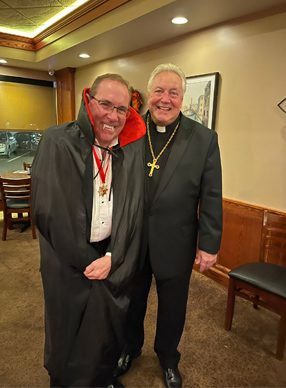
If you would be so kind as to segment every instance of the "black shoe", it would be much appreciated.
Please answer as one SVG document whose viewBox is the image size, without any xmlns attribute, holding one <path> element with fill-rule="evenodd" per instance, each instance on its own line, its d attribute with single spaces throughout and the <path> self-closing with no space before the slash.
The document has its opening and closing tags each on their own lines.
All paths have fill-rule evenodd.
<svg viewBox="0 0 286 388">
<path fill-rule="evenodd" d="M 182 378 L 178 369 L 179 368 L 168 368 L 163 370 L 163 377 L 164 383 L 166 388 L 181 388 L 182 386 Z"/>
<path fill-rule="evenodd" d="M 115 379 L 113 380 L 112 381 L 109 385 L 108 384 L 106 388 L 123 388 L 125 387 L 119 380 Z"/>
<path fill-rule="evenodd" d="M 124 352 L 121 355 L 118 361 L 117 366 L 114 371 L 113 374 L 114 377 L 118 377 L 126 373 L 130 368 L 133 360 L 137 358 L 141 355 L 141 350 L 136 353 L 131 355 L 131 354 Z"/>
</svg>

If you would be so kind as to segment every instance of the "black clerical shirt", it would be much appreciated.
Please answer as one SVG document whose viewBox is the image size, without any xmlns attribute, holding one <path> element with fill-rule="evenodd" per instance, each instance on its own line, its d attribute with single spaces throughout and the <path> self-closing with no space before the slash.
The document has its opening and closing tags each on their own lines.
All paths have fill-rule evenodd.
<svg viewBox="0 0 286 388">
<path fill-rule="evenodd" d="M 150 206 L 153 200 L 161 178 L 163 174 L 171 149 L 173 145 L 176 133 L 174 136 L 158 160 L 156 164 L 160 166 L 159 169 L 154 169 L 152 177 L 149 177 L 150 167 L 147 166 L 148 161 L 152 163 L 153 159 L 150 149 L 148 138 L 148 136 L 145 137 L 146 141 L 145 145 L 146 147 L 146 183 L 148 203 Z M 156 158 L 168 141 L 174 130 L 180 120 L 180 114 L 174 122 L 166 127 L 166 132 L 158 132 L 156 128 L 156 124 L 154 123 L 149 115 L 146 120 L 149 120 L 149 125 L 151 141 L 153 148 L 154 154 Z M 178 127 L 176 134 L 177 133 L 179 129 Z"/>
</svg>

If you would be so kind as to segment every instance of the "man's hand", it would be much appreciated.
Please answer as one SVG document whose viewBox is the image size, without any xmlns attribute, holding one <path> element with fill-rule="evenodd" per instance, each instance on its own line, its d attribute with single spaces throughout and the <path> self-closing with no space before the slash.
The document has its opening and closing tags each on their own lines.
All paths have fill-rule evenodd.
<svg viewBox="0 0 286 388">
<path fill-rule="evenodd" d="M 195 261 L 196 264 L 199 264 L 199 268 L 200 272 L 202 272 L 208 269 L 217 262 L 217 254 L 210 254 L 204 251 L 198 249 Z"/>
<path fill-rule="evenodd" d="M 111 256 L 104 256 L 100 258 L 95 260 L 94 260 L 91 264 L 87 266 L 84 272 L 84 274 L 88 279 L 93 280 L 101 280 L 106 279 L 110 271 L 111 267 Z"/>
</svg>

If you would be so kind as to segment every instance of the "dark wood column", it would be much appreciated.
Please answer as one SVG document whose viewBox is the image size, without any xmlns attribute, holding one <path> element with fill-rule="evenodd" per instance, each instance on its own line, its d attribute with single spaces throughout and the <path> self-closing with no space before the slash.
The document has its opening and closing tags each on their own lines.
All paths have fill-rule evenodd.
<svg viewBox="0 0 286 388">
<path fill-rule="evenodd" d="M 72 121 L 75 119 L 75 87 L 74 80 L 75 68 L 65 68 L 55 72 L 57 73 L 54 75 L 56 76 L 57 88 L 57 119 L 58 125 L 65 122 Z"/>
</svg>

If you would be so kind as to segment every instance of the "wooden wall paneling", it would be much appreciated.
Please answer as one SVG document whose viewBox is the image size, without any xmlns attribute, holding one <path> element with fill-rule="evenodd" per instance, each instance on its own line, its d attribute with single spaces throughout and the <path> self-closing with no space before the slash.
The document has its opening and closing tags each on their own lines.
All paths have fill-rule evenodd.
<svg viewBox="0 0 286 388">
<path fill-rule="evenodd" d="M 57 85 L 57 123 L 60 124 L 66 122 L 75 120 L 75 87 L 74 78 L 75 68 L 67 68 L 59 70 L 55 73 Z"/>
<path fill-rule="evenodd" d="M 222 242 L 219 257 L 219 264 L 229 269 L 233 268 L 242 264 L 249 262 L 255 262 L 260 260 L 260 248 L 262 232 L 264 209 L 228 200 L 223 200 L 223 227 Z"/>
<path fill-rule="evenodd" d="M 228 285 L 228 272 L 233 268 L 245 263 L 259 261 L 260 259 L 262 230 L 264 209 L 232 200 L 224 199 L 223 202 L 223 230 L 221 247 L 216 265 L 208 271 L 207 275 L 217 281 L 224 285 Z"/>
<path fill-rule="evenodd" d="M 210 278 L 226 287 L 228 287 L 229 277 L 228 275 L 229 269 L 223 266 L 222 266 L 218 263 L 217 263 L 207 271 L 204 274 Z"/>
<path fill-rule="evenodd" d="M 286 214 L 281 212 L 260 207 L 227 199 L 223 199 L 223 229 L 222 242 L 217 264 L 205 274 L 218 282 L 226 286 L 228 285 L 228 271 L 244 263 L 262 261 L 284 265 L 286 266 Z"/>
</svg>

